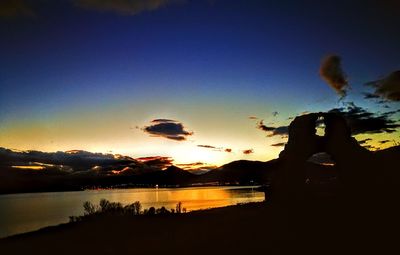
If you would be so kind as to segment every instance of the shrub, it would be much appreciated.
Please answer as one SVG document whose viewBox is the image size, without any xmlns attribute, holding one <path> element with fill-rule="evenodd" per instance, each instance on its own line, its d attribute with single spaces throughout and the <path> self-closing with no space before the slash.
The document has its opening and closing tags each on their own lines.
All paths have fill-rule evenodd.
<svg viewBox="0 0 400 255">
<path fill-rule="evenodd" d="M 182 202 L 178 202 L 176 205 L 176 213 L 182 213 Z"/>
<path fill-rule="evenodd" d="M 91 215 L 95 213 L 96 213 L 96 209 L 95 204 L 94 206 L 91 202 L 87 201 L 86 202 L 85 201 L 83 205 L 84 209 L 84 215 Z"/>
<path fill-rule="evenodd" d="M 173 213 L 179 213 L 186 212 L 186 208 L 182 208 L 182 203 L 178 202 L 175 209 L 168 210 L 164 206 L 160 208 L 151 207 L 142 211 L 142 207 L 141 202 L 137 201 L 131 204 L 124 206 L 118 202 L 111 202 L 105 199 L 100 199 L 99 205 L 95 205 L 88 201 L 83 203 L 84 212 L 84 216 L 70 216 L 69 218 L 70 222 L 75 222 L 83 220 L 84 218 L 91 217 L 95 215 L 107 214 L 116 215 L 139 215 L 143 214 L 146 215 L 157 215 L 155 214 L 163 215 Z"/>
<path fill-rule="evenodd" d="M 135 215 L 140 215 L 142 207 L 141 203 L 138 201 L 137 201 L 132 204 L 134 208 L 134 211 Z"/>
</svg>

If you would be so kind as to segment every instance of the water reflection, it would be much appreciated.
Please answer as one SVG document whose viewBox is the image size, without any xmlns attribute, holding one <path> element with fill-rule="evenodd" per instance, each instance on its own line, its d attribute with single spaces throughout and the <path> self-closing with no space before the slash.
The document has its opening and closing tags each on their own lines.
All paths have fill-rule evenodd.
<svg viewBox="0 0 400 255">
<path fill-rule="evenodd" d="M 264 201 L 264 193 L 255 191 L 250 187 L 197 187 L 195 188 L 177 188 L 133 189 L 99 190 L 74 192 L 37 193 L 2 195 L 0 197 L 0 237 L 35 230 L 46 226 L 59 224 L 68 221 L 69 216 L 83 214 L 82 202 L 89 201 L 98 205 L 100 199 L 104 198 L 112 202 L 120 202 L 124 204 L 132 203 L 136 201 L 140 201 L 144 208 L 165 206 L 168 209 L 174 208 L 178 202 L 182 202 L 184 208 L 189 211 L 193 210 L 232 205 L 239 203 Z"/>
</svg>

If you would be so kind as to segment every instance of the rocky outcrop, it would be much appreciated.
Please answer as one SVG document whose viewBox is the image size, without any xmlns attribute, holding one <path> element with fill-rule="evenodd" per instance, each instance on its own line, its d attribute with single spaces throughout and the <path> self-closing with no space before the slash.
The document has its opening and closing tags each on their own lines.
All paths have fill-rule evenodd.
<svg viewBox="0 0 400 255">
<path fill-rule="evenodd" d="M 340 187 L 338 197 L 354 201 L 362 201 L 366 199 L 371 200 L 373 197 L 383 195 L 379 192 L 383 190 L 385 170 L 377 171 L 380 166 L 379 162 L 373 153 L 360 146 L 355 139 L 351 136 L 351 132 L 344 118 L 334 113 L 313 113 L 296 117 L 290 125 L 288 142 L 279 157 L 282 162 L 282 166 L 275 174 L 272 185 L 273 198 L 285 203 L 295 203 L 302 202 L 308 198 L 306 178 L 307 161 L 313 154 L 324 152 L 330 155 L 336 164 L 338 180 Z M 319 121 L 323 121 L 326 127 L 324 136 L 320 136 L 316 135 L 316 126 Z"/>
</svg>

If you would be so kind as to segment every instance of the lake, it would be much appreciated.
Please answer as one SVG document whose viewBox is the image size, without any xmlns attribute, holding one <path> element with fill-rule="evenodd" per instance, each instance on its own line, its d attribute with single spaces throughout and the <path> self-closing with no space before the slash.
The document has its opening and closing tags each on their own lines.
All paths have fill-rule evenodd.
<svg viewBox="0 0 400 255">
<path fill-rule="evenodd" d="M 178 202 L 182 202 L 182 207 L 187 209 L 187 211 L 234 205 L 240 203 L 259 202 L 264 200 L 264 193 L 255 191 L 253 187 L 236 186 L 234 187 L 201 187 L 179 188 L 143 188 L 123 189 L 101 190 L 91 190 L 71 192 L 26 193 L 22 194 L 18 194 L 0 195 L 0 237 L 36 230 L 44 227 L 69 222 L 69 216 L 74 216 L 83 215 L 83 204 L 86 200 L 96 204 L 103 198 L 113 202 L 120 202 L 123 204 L 129 204 L 137 201 L 141 202 L 143 209 L 153 206 L 157 208 L 164 206 L 168 209 L 174 208 Z"/>
</svg>

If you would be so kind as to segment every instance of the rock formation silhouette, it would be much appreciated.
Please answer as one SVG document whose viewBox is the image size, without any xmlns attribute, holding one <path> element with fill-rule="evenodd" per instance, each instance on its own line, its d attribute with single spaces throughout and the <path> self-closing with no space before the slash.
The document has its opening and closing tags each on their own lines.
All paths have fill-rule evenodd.
<svg viewBox="0 0 400 255">
<path fill-rule="evenodd" d="M 294 204 L 302 203 L 310 199 L 311 195 L 307 186 L 307 160 L 316 153 L 327 153 L 335 163 L 335 167 L 337 174 L 338 191 L 336 197 L 341 201 L 348 201 L 355 205 L 365 203 L 372 201 L 383 201 L 396 193 L 395 184 L 389 186 L 388 176 L 393 176 L 394 166 L 395 162 L 393 157 L 382 160 L 379 155 L 364 148 L 351 136 L 351 131 L 344 118 L 334 113 L 312 113 L 302 116 L 296 117 L 289 126 L 289 138 L 284 150 L 280 153 L 279 158 L 282 162 L 282 167 L 276 172 L 272 181 L 272 199 L 276 200 L 284 204 Z M 320 136 L 316 134 L 316 126 L 322 120 L 326 127 L 324 136 Z"/>
</svg>

